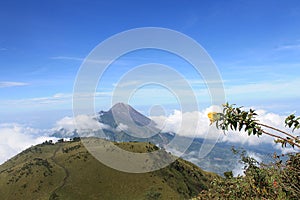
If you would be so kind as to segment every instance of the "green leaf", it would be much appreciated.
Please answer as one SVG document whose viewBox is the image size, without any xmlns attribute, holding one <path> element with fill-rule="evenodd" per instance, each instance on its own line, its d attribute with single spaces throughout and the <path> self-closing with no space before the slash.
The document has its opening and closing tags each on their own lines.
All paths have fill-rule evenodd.
<svg viewBox="0 0 300 200">
<path fill-rule="evenodd" d="M 248 130 L 248 135 L 250 136 L 253 130 L 254 129 L 250 128 Z"/>
</svg>

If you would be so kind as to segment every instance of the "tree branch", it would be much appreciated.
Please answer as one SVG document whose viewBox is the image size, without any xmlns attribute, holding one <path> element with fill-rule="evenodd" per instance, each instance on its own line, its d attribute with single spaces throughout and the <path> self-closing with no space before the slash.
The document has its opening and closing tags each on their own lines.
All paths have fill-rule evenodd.
<svg viewBox="0 0 300 200">
<path fill-rule="evenodd" d="M 286 132 L 281 130 L 268 125 L 260 123 L 256 123 L 259 125 L 269 128 L 282 133 L 294 139 L 295 140 L 299 139 L 298 138 Z"/>
<path fill-rule="evenodd" d="M 262 131 L 263 133 L 270 136 L 283 140 L 287 142 L 288 143 L 292 142 L 287 139 L 280 136 L 274 135 L 276 134 L 269 133 L 263 130 Z M 300 145 L 292 141 L 293 145 L 298 146 L 296 147 L 300 148 Z"/>
</svg>

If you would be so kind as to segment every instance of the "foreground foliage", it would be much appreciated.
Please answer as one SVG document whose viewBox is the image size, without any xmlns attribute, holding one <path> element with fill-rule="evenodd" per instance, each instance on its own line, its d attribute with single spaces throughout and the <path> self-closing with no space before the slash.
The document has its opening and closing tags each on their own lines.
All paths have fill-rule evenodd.
<svg viewBox="0 0 300 200">
<path fill-rule="evenodd" d="M 244 176 L 232 177 L 232 172 L 224 173 L 225 178 L 217 178 L 211 182 L 210 189 L 202 192 L 197 199 L 295 199 L 299 199 L 300 193 L 300 153 L 291 155 L 288 161 L 284 163 L 279 158 L 276 163 L 268 165 L 260 164 L 258 167 L 258 163 L 252 158 L 242 156 L 242 159 L 246 165 L 245 174 Z"/>
<path fill-rule="evenodd" d="M 259 163 L 253 158 L 246 156 L 245 152 L 234 150 L 235 152 L 240 154 L 241 160 L 245 165 L 244 172 L 244 176 L 233 177 L 231 172 L 224 173 L 225 178 L 218 177 L 211 182 L 210 189 L 201 192 L 197 198 L 198 199 L 299 199 L 300 195 L 300 153 L 295 153 L 287 155 L 283 155 L 279 156 L 274 153 L 274 162 L 270 164 Z M 274 137 L 276 143 L 281 143 L 283 147 L 290 145 L 297 148 L 300 146 L 299 136 L 295 136 L 292 134 L 262 123 L 258 119 L 257 121 L 255 110 L 251 109 L 248 111 L 242 109 L 242 107 L 237 107 L 227 104 L 223 105 L 223 113 L 219 113 L 213 112 L 208 114 L 211 124 L 216 123 L 217 128 L 222 129 L 224 132 L 230 130 L 228 129 L 242 131 L 243 129 L 250 135 L 255 135 L 259 136 L 265 134 Z M 300 128 L 299 122 L 300 118 L 298 118 L 293 114 L 286 118 L 285 122 L 287 127 L 292 128 L 292 132 Z M 288 156 L 288 159 L 283 160 L 282 156 Z M 264 129 L 265 128 L 272 130 L 272 133 Z"/>
</svg>

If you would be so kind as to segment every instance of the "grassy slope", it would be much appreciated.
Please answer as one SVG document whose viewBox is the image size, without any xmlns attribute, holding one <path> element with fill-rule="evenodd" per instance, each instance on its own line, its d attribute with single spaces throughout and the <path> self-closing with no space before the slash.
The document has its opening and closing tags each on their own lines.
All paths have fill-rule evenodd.
<svg viewBox="0 0 300 200">
<path fill-rule="evenodd" d="M 53 145 L 39 145 L 28 149 L 0 166 L 0 195 L 1 199 L 68 199 L 81 199 L 185 199 L 195 195 L 205 188 L 210 181 L 215 175 L 211 173 L 204 172 L 196 166 L 183 160 L 179 159 L 169 166 L 158 171 L 140 174 L 133 174 L 121 172 L 108 167 L 104 165 L 90 155 L 80 142 L 66 142 Z M 133 143 L 119 143 L 118 146 L 126 150 L 137 152 L 147 152 L 149 145 L 148 143 Z M 62 149 L 69 149 L 69 152 L 63 152 Z"/>
</svg>

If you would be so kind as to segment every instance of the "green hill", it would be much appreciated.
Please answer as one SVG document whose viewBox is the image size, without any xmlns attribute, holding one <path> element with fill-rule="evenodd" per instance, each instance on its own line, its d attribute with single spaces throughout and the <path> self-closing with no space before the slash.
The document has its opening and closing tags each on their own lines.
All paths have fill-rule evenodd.
<svg viewBox="0 0 300 200">
<path fill-rule="evenodd" d="M 20 199 L 61 199 L 65 200 L 70 199 L 74 200 L 79 199 L 187 199 L 197 195 L 201 190 L 206 189 L 211 181 L 216 175 L 212 173 L 205 172 L 193 164 L 189 162 L 179 159 L 167 167 L 157 171 L 147 173 L 137 174 L 121 172 L 108 167 L 97 160 L 88 152 L 80 141 L 71 141 L 73 142 L 45 143 L 29 148 L 0 166 L 0 194 L 1 200 L 11 199 L 15 200 Z M 116 143 L 119 147 L 129 151 L 138 152 L 147 152 L 156 150 L 158 148 L 150 143 L 134 142 Z M 100 142 L 104 140 L 94 138 L 93 140 Z"/>
</svg>

